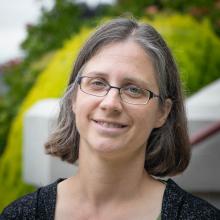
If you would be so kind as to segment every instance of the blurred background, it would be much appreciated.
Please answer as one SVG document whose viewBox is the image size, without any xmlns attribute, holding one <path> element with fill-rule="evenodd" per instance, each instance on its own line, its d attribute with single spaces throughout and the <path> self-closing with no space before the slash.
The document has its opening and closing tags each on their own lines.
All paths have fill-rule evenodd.
<svg viewBox="0 0 220 220">
<path fill-rule="evenodd" d="M 24 113 L 37 101 L 46 98 L 59 98 L 64 91 L 73 62 L 80 47 L 94 27 L 108 19 L 120 16 L 134 17 L 152 24 L 167 41 L 173 52 L 177 63 L 180 69 L 181 77 L 187 98 L 191 96 L 205 86 L 220 78 L 220 0 L 184 0 L 180 1 L 166 0 L 87 0 L 21 0 L 17 1 L 7 0 L 0 0 L 0 210 L 10 202 L 18 197 L 34 190 L 35 186 L 25 183 L 22 178 L 22 133 Z"/>
</svg>

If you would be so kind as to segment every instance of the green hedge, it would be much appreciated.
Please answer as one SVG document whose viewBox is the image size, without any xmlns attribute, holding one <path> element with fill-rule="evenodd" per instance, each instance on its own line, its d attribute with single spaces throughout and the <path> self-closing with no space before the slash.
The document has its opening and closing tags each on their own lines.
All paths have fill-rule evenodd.
<svg viewBox="0 0 220 220">
<path fill-rule="evenodd" d="M 34 60 L 31 62 L 27 63 L 25 58 L 21 63 L 17 64 L 13 64 L 3 68 L 3 81 L 8 89 L 6 93 L 1 96 L 0 93 L 0 157 L 3 152 L 6 146 L 7 138 L 12 122 L 14 118 L 17 114 L 18 109 L 23 100 L 26 96 L 37 78 L 38 73 L 41 73 L 48 63 L 52 59 L 54 52 L 50 51 L 39 58 Z"/>
<path fill-rule="evenodd" d="M 34 86 L 24 101 L 17 116 L 14 121 L 9 135 L 7 148 L 0 160 L 0 193 L 1 197 L 0 202 L 0 210 L 7 204 L 18 197 L 33 190 L 34 188 L 25 184 L 22 180 L 21 170 L 22 132 L 22 122 L 24 113 L 39 99 L 60 97 L 62 94 L 66 85 L 76 54 L 90 32 L 90 29 L 83 29 L 80 34 L 66 42 L 63 48 L 58 51 L 54 56 L 52 60 L 44 71 L 39 76 Z M 198 23 L 188 16 L 175 15 L 170 17 L 158 17 L 153 21 L 147 21 L 153 24 L 165 38 L 172 49 L 175 55 L 176 60 L 180 67 L 181 72 L 181 76 L 184 82 L 185 86 L 189 93 L 196 91 L 206 84 L 218 78 L 220 66 L 218 60 L 220 56 L 220 43 L 219 41 L 212 32 L 208 22 Z"/>
<path fill-rule="evenodd" d="M 67 80 L 69 76 L 73 62 L 80 47 L 87 37 L 90 30 L 84 29 L 81 33 L 69 41 L 65 43 L 64 47 L 55 54 L 52 60 L 48 65 L 46 69 L 40 74 L 35 84 L 21 106 L 17 116 L 12 124 L 11 130 L 8 139 L 8 144 L 5 151 L 3 155 L 0 159 L 0 201 L 0 210 L 13 200 L 25 194 L 34 190 L 34 187 L 30 186 L 26 184 L 22 181 L 22 172 L 21 174 L 22 161 L 21 157 L 22 153 L 22 124 L 23 118 L 25 111 L 29 108 L 36 102 L 41 99 L 52 97 L 59 97 L 61 96 L 66 85 Z"/>
<path fill-rule="evenodd" d="M 158 16 L 156 20 L 152 22 L 153 26 L 162 34 L 167 41 L 173 52 L 175 56 L 178 65 L 180 69 L 182 79 L 188 96 L 197 91 L 201 88 L 220 77 L 220 64 L 219 60 L 220 54 L 220 41 L 218 37 L 214 34 L 207 19 L 200 23 L 197 23 L 191 16 L 187 16 L 174 15 L 166 19 L 160 16 Z"/>
</svg>

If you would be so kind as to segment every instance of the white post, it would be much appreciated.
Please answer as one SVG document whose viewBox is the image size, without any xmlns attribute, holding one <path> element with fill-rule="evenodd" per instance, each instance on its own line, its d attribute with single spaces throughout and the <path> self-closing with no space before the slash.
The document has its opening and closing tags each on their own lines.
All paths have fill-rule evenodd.
<svg viewBox="0 0 220 220">
<path fill-rule="evenodd" d="M 74 175 L 77 169 L 77 166 L 61 161 L 59 158 L 53 157 L 45 154 L 44 145 L 47 139 L 49 134 L 53 128 L 59 111 L 59 99 L 46 99 L 38 102 L 28 110 L 28 111 L 25 115 L 24 119 L 23 142 L 24 140 L 23 153 L 23 177 L 26 182 L 38 186 L 46 185 L 54 181 L 59 178 L 68 177 Z"/>
</svg>

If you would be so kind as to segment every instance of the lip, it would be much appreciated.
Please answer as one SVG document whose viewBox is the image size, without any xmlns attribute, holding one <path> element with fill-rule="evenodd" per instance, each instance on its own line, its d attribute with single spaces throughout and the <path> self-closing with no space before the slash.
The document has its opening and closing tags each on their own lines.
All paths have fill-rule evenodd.
<svg viewBox="0 0 220 220">
<path fill-rule="evenodd" d="M 95 126 L 98 130 L 100 132 L 103 134 L 107 134 L 116 135 L 123 133 L 126 129 L 127 131 L 128 126 L 127 124 L 119 122 L 105 120 L 99 119 L 92 119 L 92 122 L 93 120 Z"/>
<path fill-rule="evenodd" d="M 117 128 L 117 126 L 120 127 L 124 128 L 122 127 L 127 127 L 128 125 L 124 123 L 118 122 L 119 121 L 115 122 L 117 121 L 111 121 L 99 119 L 93 119 L 94 122 L 100 124 L 106 124 L 115 125 Z"/>
</svg>

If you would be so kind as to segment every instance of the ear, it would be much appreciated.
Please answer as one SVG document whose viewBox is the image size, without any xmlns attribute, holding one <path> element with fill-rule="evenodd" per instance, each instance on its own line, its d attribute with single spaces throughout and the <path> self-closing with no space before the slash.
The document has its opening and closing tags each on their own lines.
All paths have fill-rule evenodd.
<svg viewBox="0 0 220 220">
<path fill-rule="evenodd" d="M 156 120 L 155 128 L 158 128 L 163 126 L 166 121 L 169 114 L 172 108 L 172 100 L 170 99 L 166 99 L 163 105 L 158 111 L 158 116 Z"/>
</svg>

